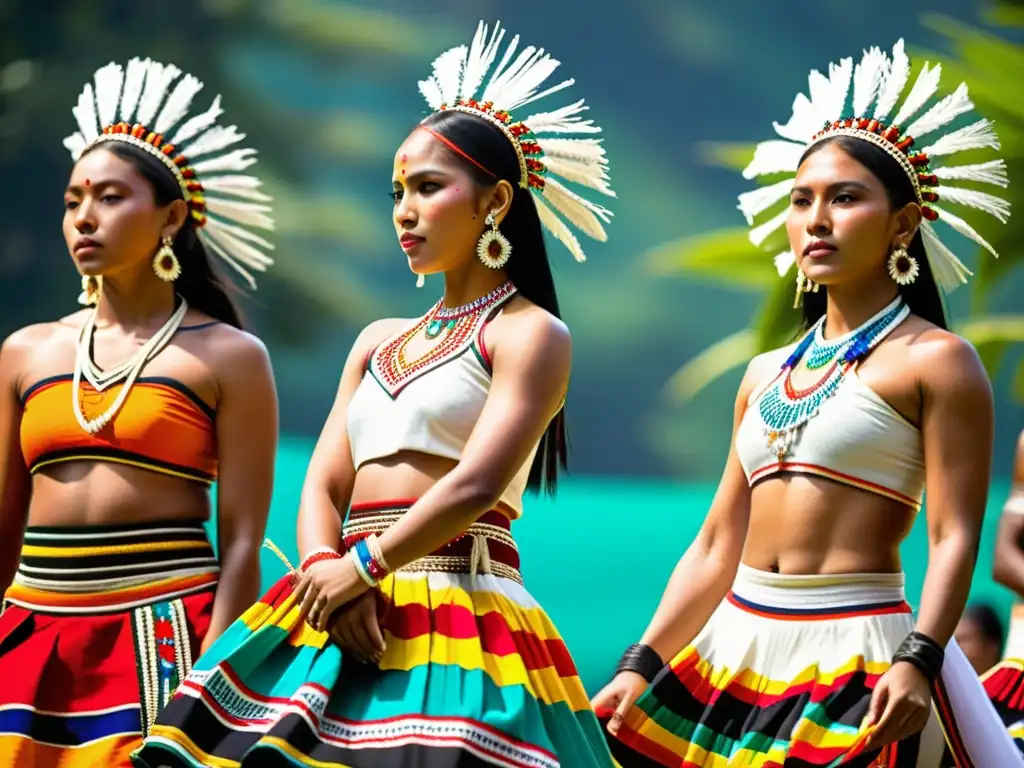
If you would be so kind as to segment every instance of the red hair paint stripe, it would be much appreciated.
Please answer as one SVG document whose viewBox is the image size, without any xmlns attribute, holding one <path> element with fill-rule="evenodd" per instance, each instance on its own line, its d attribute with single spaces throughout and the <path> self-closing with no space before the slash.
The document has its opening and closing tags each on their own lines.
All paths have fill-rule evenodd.
<svg viewBox="0 0 1024 768">
<path fill-rule="evenodd" d="M 497 175 L 485 167 L 460 148 L 453 142 L 437 132 L 428 127 L 420 125 L 419 127 L 428 132 L 438 140 L 483 171 L 489 175 L 496 177 Z"/>
</svg>

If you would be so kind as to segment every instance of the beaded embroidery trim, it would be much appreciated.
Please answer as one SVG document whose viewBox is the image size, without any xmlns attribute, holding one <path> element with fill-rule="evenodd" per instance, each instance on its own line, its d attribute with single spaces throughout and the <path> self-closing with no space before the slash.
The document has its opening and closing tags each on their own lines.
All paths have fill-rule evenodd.
<svg viewBox="0 0 1024 768">
<path fill-rule="evenodd" d="M 191 648 L 185 609 L 181 599 L 135 608 L 132 613 L 132 625 L 140 690 L 140 714 L 143 737 L 147 735 L 159 712 L 167 705 L 178 686 L 188 675 L 192 668 Z"/>
<path fill-rule="evenodd" d="M 368 370 L 393 399 L 411 382 L 447 363 L 460 357 L 474 345 L 481 325 L 495 310 L 516 295 L 516 289 L 508 282 L 509 288 L 486 303 L 445 323 L 438 335 L 441 339 L 419 357 L 410 359 L 407 352 L 410 342 L 427 329 L 442 306 L 442 300 L 438 301 L 430 311 L 412 326 L 381 346 L 371 355 Z"/>
<path fill-rule="evenodd" d="M 817 414 L 824 402 L 835 394 L 848 371 L 908 316 L 911 311 L 900 296 L 854 331 L 830 343 L 831 355 L 820 352 L 816 355 L 815 347 L 825 320 L 824 314 L 811 331 L 807 333 L 787 360 L 776 377 L 760 396 L 757 408 L 769 448 L 781 462 L 788 453 L 802 426 Z M 797 389 L 792 382 L 792 371 L 805 355 L 816 360 L 817 368 L 828 366 L 826 373 L 813 385 L 805 389 Z"/>
</svg>

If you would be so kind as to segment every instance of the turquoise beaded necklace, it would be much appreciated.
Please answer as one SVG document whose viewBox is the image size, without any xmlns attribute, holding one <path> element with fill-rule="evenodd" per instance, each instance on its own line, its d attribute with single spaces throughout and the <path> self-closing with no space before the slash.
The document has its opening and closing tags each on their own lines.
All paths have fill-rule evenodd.
<svg viewBox="0 0 1024 768">
<path fill-rule="evenodd" d="M 823 330 L 825 319 L 824 314 L 801 341 L 783 365 L 780 372 L 760 397 L 757 405 L 769 449 L 782 461 L 787 454 L 801 427 L 817 414 L 824 402 L 835 394 L 848 371 L 865 356 L 908 316 L 910 309 L 899 296 L 882 310 L 853 331 L 831 340 L 824 339 Z M 828 367 L 827 371 L 817 383 L 804 390 L 797 390 L 792 383 L 792 371 L 805 356 L 807 369 L 816 370 Z"/>
<path fill-rule="evenodd" d="M 461 318 L 477 314 L 505 297 L 510 293 L 515 291 L 515 287 L 511 281 L 507 281 L 488 294 L 464 305 L 449 308 L 443 306 L 443 299 L 436 304 L 431 319 L 427 322 L 424 334 L 427 339 L 433 339 L 439 336 L 444 329 L 453 330 Z"/>
</svg>

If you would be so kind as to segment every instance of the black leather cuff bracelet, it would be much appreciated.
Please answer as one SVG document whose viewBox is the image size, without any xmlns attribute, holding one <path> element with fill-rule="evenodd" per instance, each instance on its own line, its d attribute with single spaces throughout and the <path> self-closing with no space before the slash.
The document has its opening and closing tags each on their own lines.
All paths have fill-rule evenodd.
<svg viewBox="0 0 1024 768">
<path fill-rule="evenodd" d="M 616 674 L 626 670 L 641 675 L 649 684 L 664 665 L 664 663 L 655 651 L 648 646 L 640 643 L 634 643 L 627 648 L 620 660 L 616 670 Z"/>
<path fill-rule="evenodd" d="M 906 638 L 895 653 L 892 660 L 894 664 L 901 661 L 909 663 L 916 667 L 926 678 L 930 683 L 935 681 L 941 672 L 944 659 L 944 650 L 936 641 L 925 635 L 915 631 Z"/>
</svg>

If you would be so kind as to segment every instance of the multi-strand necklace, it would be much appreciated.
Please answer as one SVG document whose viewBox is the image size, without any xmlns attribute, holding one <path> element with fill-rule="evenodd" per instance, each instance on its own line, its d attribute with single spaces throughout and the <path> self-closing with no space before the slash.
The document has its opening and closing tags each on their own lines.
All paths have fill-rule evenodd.
<svg viewBox="0 0 1024 768">
<path fill-rule="evenodd" d="M 437 366 L 462 353 L 473 340 L 481 318 L 517 293 L 515 286 L 508 281 L 488 294 L 464 305 L 456 307 L 444 307 L 442 297 L 427 314 L 411 327 L 380 347 L 373 357 L 374 370 L 379 381 L 393 397 L 411 381 Z M 410 343 L 421 334 L 428 340 L 441 339 L 417 357 L 411 356 L 408 352 Z"/>
<path fill-rule="evenodd" d="M 83 430 L 91 434 L 96 434 L 109 424 L 124 404 L 130 390 L 146 364 L 163 350 L 180 326 L 188 310 L 188 303 L 180 297 L 180 304 L 160 329 L 133 355 L 117 366 L 104 371 L 98 368 L 92 359 L 92 349 L 95 332 L 96 309 L 89 317 L 80 333 L 73 375 L 72 389 L 73 407 L 76 418 Z M 125 382 L 114 403 L 98 416 L 88 420 L 81 405 L 80 387 L 83 376 L 97 393 L 101 393 L 112 385 Z"/>
<path fill-rule="evenodd" d="M 769 449 L 782 461 L 787 454 L 801 427 L 817 414 L 824 402 L 834 395 L 850 369 L 906 318 L 911 309 L 898 297 L 856 329 L 835 339 L 825 340 L 823 333 L 825 318 L 824 314 L 804 337 L 783 365 L 778 375 L 760 397 L 757 405 Z M 802 358 L 808 370 L 827 369 L 819 381 L 807 388 L 797 390 L 792 381 L 792 372 Z"/>
</svg>

